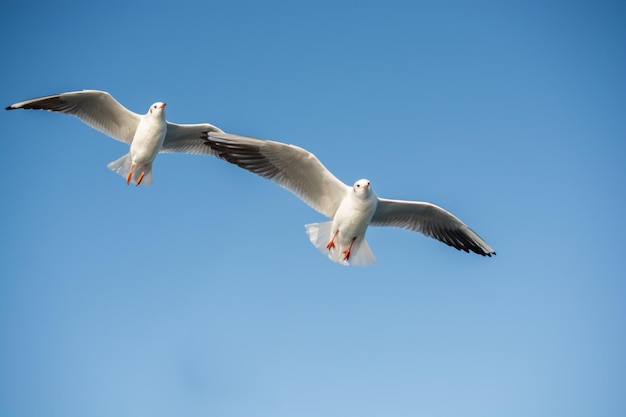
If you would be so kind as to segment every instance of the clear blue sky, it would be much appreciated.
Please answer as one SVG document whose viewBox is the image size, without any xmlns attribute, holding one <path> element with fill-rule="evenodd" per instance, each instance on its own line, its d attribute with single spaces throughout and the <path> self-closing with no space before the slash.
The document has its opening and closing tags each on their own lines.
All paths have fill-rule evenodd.
<svg viewBox="0 0 626 417">
<path fill-rule="evenodd" d="M 488 241 L 499 254 L 491 259 L 459 252 L 419 234 L 393 229 L 369 229 L 368 241 L 379 262 L 370 268 L 346 268 L 332 263 L 309 243 L 303 224 L 325 220 L 292 194 L 259 177 L 211 157 L 166 154 L 157 157 L 152 187 L 132 187 L 105 167 L 128 149 L 70 116 L 31 111 L 0 112 L 4 147 L 0 157 L 2 204 L 0 266 L 0 415 L 9 417 L 210 416 L 232 417 L 357 416 L 626 416 L 626 268 L 624 207 L 626 192 L 626 8 L 622 1 L 296 2 L 9 2 L 2 5 L 0 15 L 0 96 L 2 106 L 33 97 L 82 89 L 106 89 L 131 110 L 144 114 L 154 101 L 166 101 L 168 120 L 181 123 L 211 122 L 227 131 L 297 144 L 311 151 L 346 184 L 367 176 L 380 197 L 431 201 L 453 212 Z"/>
</svg>

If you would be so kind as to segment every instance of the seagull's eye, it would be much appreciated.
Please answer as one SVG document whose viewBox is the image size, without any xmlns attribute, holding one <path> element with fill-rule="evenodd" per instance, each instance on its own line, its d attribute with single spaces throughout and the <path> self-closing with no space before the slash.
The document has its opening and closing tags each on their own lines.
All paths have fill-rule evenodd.
<svg viewBox="0 0 626 417">
<path fill-rule="evenodd" d="M 356 184 L 358 185 L 356 186 L 360 188 L 360 184 Z"/>
</svg>

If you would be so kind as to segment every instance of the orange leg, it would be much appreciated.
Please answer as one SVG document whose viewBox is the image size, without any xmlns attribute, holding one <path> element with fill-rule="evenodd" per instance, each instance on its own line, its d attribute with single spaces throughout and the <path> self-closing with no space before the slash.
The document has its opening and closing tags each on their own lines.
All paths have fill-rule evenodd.
<svg viewBox="0 0 626 417">
<path fill-rule="evenodd" d="M 348 249 L 344 251 L 343 250 L 344 256 L 344 260 L 349 260 L 349 259 L 351 252 L 352 247 L 356 239 L 356 237 L 354 237 Z"/>
<path fill-rule="evenodd" d="M 335 245 L 334 241 L 338 233 L 338 229 L 334 234 L 332 238 L 328 244 L 326 246 L 328 250 L 330 250 L 335 247 Z"/>
<path fill-rule="evenodd" d="M 145 173 L 145 171 L 142 171 L 142 172 L 139 177 L 136 184 L 137 186 L 141 183 Z"/>
<path fill-rule="evenodd" d="M 127 185 L 130 184 L 131 178 L 132 180 L 133 172 L 133 168 L 131 165 L 131 169 L 127 177 Z"/>
</svg>

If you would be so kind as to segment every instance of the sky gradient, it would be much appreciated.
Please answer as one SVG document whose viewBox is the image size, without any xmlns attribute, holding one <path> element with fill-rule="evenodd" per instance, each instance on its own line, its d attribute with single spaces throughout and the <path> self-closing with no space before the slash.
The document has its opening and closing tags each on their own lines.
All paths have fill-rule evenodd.
<svg viewBox="0 0 626 417">
<path fill-rule="evenodd" d="M 179 123 L 211 123 L 229 132 L 296 144 L 312 152 L 347 185 L 365 176 L 380 197 L 434 202 L 453 213 L 483 237 L 499 254 L 491 259 L 460 252 L 423 235 L 397 229 L 370 228 L 366 238 L 379 263 L 366 269 L 333 264 L 308 241 L 303 224 L 326 219 L 283 188 L 213 157 L 167 154 L 156 157 L 152 187 L 131 187 L 105 166 L 129 150 L 73 117 L 39 111 L 0 111 L 5 147 L 0 156 L 2 202 L 0 268 L 0 416 L 287 416 L 626 416 L 626 333 L 624 221 L 626 166 L 626 7 L 620 2 L 283 2 L 7 2 L 0 13 L 0 96 L 3 106 L 39 96 L 83 89 L 105 89 L 129 109 L 143 114 L 154 101 L 167 101 L 167 120 Z"/>
</svg>

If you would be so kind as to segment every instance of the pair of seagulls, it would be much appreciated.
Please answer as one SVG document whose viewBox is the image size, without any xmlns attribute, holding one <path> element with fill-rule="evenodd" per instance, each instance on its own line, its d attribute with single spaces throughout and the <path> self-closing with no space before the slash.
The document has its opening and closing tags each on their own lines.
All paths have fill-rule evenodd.
<svg viewBox="0 0 626 417">
<path fill-rule="evenodd" d="M 177 152 L 213 155 L 270 180 L 292 192 L 313 208 L 331 219 L 327 222 L 307 224 L 306 231 L 311 242 L 334 262 L 346 265 L 370 265 L 377 262 L 364 237 L 368 226 L 392 226 L 420 232 L 457 249 L 485 256 L 495 255 L 495 251 L 477 234 L 452 214 L 433 204 L 425 202 L 393 200 L 377 197 L 368 179 L 360 179 L 351 187 L 339 180 L 311 153 L 297 146 L 226 133 L 212 124 L 175 124 L 165 120 L 165 102 L 153 103 L 146 114 L 141 115 L 128 110 L 106 92 L 94 90 L 84 90 L 37 98 L 13 104 L 5 109 L 38 109 L 74 115 L 90 126 L 115 139 L 130 144 L 130 152 L 107 166 L 126 179 L 127 184 L 152 184 L 152 165 L 158 153 Z"/>
</svg>

